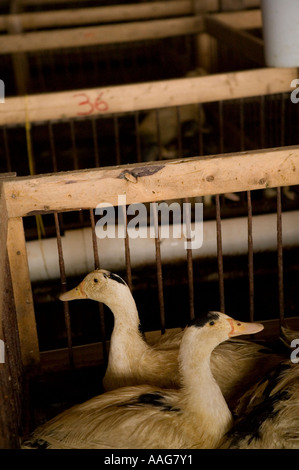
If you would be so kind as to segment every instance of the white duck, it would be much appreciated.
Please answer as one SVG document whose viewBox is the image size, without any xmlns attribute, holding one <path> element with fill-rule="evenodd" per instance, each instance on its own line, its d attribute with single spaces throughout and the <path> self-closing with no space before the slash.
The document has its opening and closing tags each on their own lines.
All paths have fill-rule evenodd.
<svg viewBox="0 0 299 470">
<path fill-rule="evenodd" d="M 184 331 L 179 354 L 179 362 L 182 378 L 182 388 L 178 390 L 166 390 L 148 385 L 121 388 L 93 398 L 62 413 L 36 430 L 30 440 L 25 443 L 23 447 L 63 448 L 74 449 L 84 448 L 155 449 L 215 448 L 232 424 L 232 416 L 220 389 L 211 373 L 210 362 L 211 353 L 218 344 L 233 336 L 255 333 L 264 329 L 262 324 L 239 322 L 219 312 L 210 312 L 204 317 L 197 319 Z"/>
<path fill-rule="evenodd" d="M 165 350 L 165 342 L 160 350 L 147 344 L 140 330 L 140 320 L 135 302 L 129 288 L 123 279 L 116 274 L 101 269 L 90 272 L 77 287 L 61 295 L 60 299 L 64 301 L 89 298 L 106 304 L 114 315 L 114 325 L 111 337 L 107 369 L 103 381 L 103 386 L 106 391 L 129 385 L 148 384 L 166 387 L 179 387 L 179 373 L 177 360 L 179 343 L 181 339 L 179 335 L 179 342 L 175 341 L 174 346 L 170 349 Z"/>
<path fill-rule="evenodd" d="M 134 299 L 128 286 L 121 277 L 106 270 L 101 269 L 90 272 L 77 287 L 61 295 L 60 299 L 64 301 L 89 298 L 106 304 L 114 314 L 114 327 L 111 337 L 107 369 L 103 381 L 105 391 L 129 385 L 148 384 L 168 388 L 180 388 L 180 376 L 178 364 L 178 352 L 183 332 L 161 336 L 161 340 L 154 345 L 147 344 L 142 335 L 139 328 L 140 319 Z M 237 398 L 243 394 L 252 383 L 256 383 L 269 369 L 282 360 L 282 357 L 271 353 L 271 351 L 251 341 L 242 341 L 238 339 L 224 342 L 213 351 L 211 365 L 213 374 L 231 408 L 233 407 Z"/>
</svg>

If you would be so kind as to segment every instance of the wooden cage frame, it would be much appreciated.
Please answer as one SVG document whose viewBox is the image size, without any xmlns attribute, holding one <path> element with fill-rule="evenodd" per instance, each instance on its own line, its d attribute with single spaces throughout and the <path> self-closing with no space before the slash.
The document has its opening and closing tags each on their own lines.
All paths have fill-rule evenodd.
<svg viewBox="0 0 299 470">
<path fill-rule="evenodd" d="M 14 71 L 18 92 L 21 96 L 26 94 L 27 82 L 29 73 L 26 54 L 33 51 L 43 51 L 59 49 L 124 43 L 189 35 L 195 35 L 198 39 L 199 64 L 209 72 L 210 65 L 205 53 L 213 38 L 220 41 L 249 59 L 259 66 L 265 66 L 263 40 L 251 34 L 249 30 L 261 28 L 262 20 L 260 9 L 217 13 L 210 13 L 216 10 L 216 4 L 208 0 L 203 4 L 193 0 L 174 0 L 170 2 L 157 2 L 131 5 L 104 7 L 49 12 L 12 14 L 0 16 L 0 31 L 6 31 L 10 34 L 3 34 L 0 38 L 0 54 L 12 54 Z M 232 2 L 232 10 L 237 4 L 243 8 L 258 6 L 258 2 L 249 0 Z M 41 28 L 53 28 L 49 30 Z"/>
</svg>

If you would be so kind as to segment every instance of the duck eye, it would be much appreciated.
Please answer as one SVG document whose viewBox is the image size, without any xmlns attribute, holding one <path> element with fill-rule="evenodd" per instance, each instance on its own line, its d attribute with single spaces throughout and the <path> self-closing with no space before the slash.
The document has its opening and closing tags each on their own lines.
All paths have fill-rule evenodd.
<svg viewBox="0 0 299 470">
<path fill-rule="evenodd" d="M 214 321 L 210 321 L 209 323 L 211 326 L 215 324 L 215 322 Z"/>
<path fill-rule="evenodd" d="M 96 278 L 94 278 L 94 282 L 97 283 L 98 283 L 98 279 Z"/>
</svg>

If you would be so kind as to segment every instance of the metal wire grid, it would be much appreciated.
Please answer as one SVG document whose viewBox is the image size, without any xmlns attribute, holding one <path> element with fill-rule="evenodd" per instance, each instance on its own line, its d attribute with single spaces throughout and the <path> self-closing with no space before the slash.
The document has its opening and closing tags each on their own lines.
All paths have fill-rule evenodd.
<svg viewBox="0 0 299 470">
<path fill-rule="evenodd" d="M 13 55 L 1 55 L 2 66 L 1 76 L 6 85 L 6 97 L 28 94 L 45 93 L 88 88 L 134 83 L 155 80 L 175 78 L 183 76 L 194 67 L 195 60 L 194 35 L 161 39 L 146 40 L 132 43 L 113 45 L 64 48 L 53 50 L 22 53 L 22 75 L 20 78 L 14 68 Z M 19 81 L 23 88 L 19 89 Z"/>
</svg>

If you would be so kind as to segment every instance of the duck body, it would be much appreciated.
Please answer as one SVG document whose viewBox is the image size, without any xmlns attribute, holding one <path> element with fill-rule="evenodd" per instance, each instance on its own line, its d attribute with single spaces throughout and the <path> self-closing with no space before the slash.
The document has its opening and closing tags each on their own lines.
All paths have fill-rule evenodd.
<svg viewBox="0 0 299 470">
<path fill-rule="evenodd" d="M 221 436 L 231 425 L 231 413 L 226 414 L 221 432 L 216 436 L 212 433 L 198 433 L 198 426 L 192 413 L 186 413 L 178 391 L 155 388 L 145 385 L 140 385 L 135 387 L 126 387 L 106 393 L 92 399 L 81 405 L 76 406 L 55 418 L 43 428 L 37 431 L 30 443 L 24 443 L 27 448 L 35 447 L 53 449 L 112 449 L 179 449 L 197 447 L 205 448 L 205 443 L 208 448 L 215 447 Z"/>
<path fill-rule="evenodd" d="M 242 398 L 236 411 L 238 417 L 234 425 L 225 437 L 220 448 L 247 449 L 299 449 L 299 366 L 289 361 L 283 361 L 269 372 L 262 380 L 251 388 Z"/>
<path fill-rule="evenodd" d="M 29 442 L 23 445 L 27 448 L 42 446 L 48 448 L 62 448 L 77 449 L 82 448 L 153 449 L 212 448 L 217 447 L 225 433 L 229 430 L 232 424 L 232 416 L 220 389 L 211 373 L 210 362 L 211 351 L 231 334 L 243 334 L 260 331 L 263 327 L 258 324 L 245 324 L 234 320 L 219 312 L 209 312 L 205 317 L 196 320 L 184 331 L 179 354 L 179 367 L 183 386 L 178 390 L 168 390 L 148 385 L 141 385 L 133 387 L 125 387 L 102 394 L 80 405 L 75 406 L 50 421 L 36 430 Z"/>
</svg>

